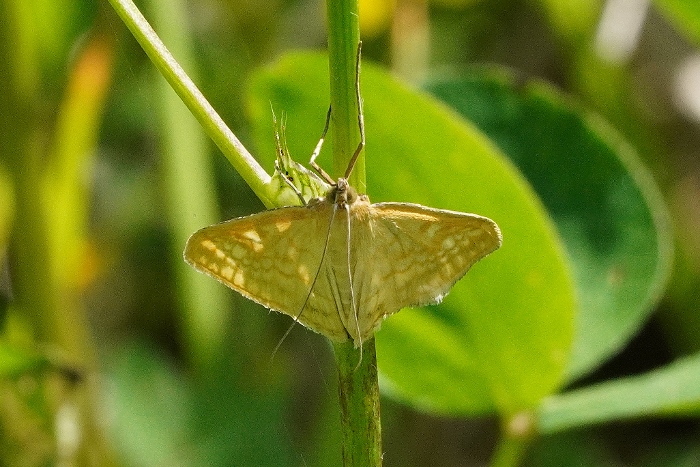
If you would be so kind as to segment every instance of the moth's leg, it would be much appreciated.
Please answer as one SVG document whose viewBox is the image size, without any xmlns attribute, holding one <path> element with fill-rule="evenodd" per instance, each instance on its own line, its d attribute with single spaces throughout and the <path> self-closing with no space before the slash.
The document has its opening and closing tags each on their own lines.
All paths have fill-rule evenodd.
<svg viewBox="0 0 700 467">
<path fill-rule="evenodd" d="M 277 156 L 276 160 L 285 165 L 286 166 L 291 166 L 293 162 L 290 156 L 286 141 L 286 116 L 283 111 L 279 124 L 278 123 L 273 109 L 272 114 L 275 137 Z"/>
<path fill-rule="evenodd" d="M 357 101 L 356 101 L 358 113 L 358 123 L 360 134 L 360 141 L 348 165 L 344 178 L 347 179 L 350 175 L 359 156 L 365 145 L 365 140 L 364 119 L 361 95 L 360 92 L 360 73 L 361 53 L 362 41 L 359 41 L 357 50 L 356 63 L 355 88 Z"/>
<path fill-rule="evenodd" d="M 360 76 L 361 52 L 362 42 L 359 41 L 357 50 L 356 61 L 355 88 L 356 98 L 356 102 L 358 113 L 358 125 L 360 133 L 360 141 L 349 162 L 344 178 L 349 177 L 360 154 L 365 146 L 365 140 L 364 117 L 362 105 L 362 101 L 360 91 Z M 320 176 L 332 185 L 336 184 L 333 180 L 315 161 L 320 152 L 323 143 L 328 130 L 331 114 L 331 108 L 329 107 L 323 133 L 313 153 L 309 164 L 318 172 Z"/>
<path fill-rule="evenodd" d="M 278 122 L 273 108 L 271 103 L 271 109 L 273 122 L 273 126 L 275 139 L 277 154 L 277 158 L 280 159 L 285 156 L 283 148 L 280 139 L 280 127 L 278 126 Z"/>
<path fill-rule="evenodd" d="M 286 150 L 286 144 L 283 143 L 284 137 L 284 130 L 285 126 L 283 113 L 282 119 L 279 125 L 275 114 L 271 104 L 271 106 L 277 154 L 275 161 L 275 168 L 284 181 L 294 192 L 300 200 L 303 206 L 307 205 L 307 203 L 300 191 L 290 180 L 286 169 L 282 167 L 282 164 L 290 164 L 290 159 Z"/>
<path fill-rule="evenodd" d="M 310 159 L 309 164 L 325 181 L 334 186 L 335 182 L 330 175 L 323 170 L 315 161 L 315 160 L 319 155 L 327 133 L 331 116 L 332 107 L 329 107 L 326 118 L 324 129 L 322 135 L 315 148 L 312 154 Z"/>
</svg>

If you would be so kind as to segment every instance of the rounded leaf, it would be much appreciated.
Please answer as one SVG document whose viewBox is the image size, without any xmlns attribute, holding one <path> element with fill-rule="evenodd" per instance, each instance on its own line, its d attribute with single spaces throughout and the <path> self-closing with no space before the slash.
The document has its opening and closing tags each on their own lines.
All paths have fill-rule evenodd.
<svg viewBox="0 0 700 467">
<path fill-rule="evenodd" d="M 574 106 L 549 86 L 539 82 L 518 83 L 514 76 L 501 69 L 467 72 L 461 76 L 435 81 L 428 86 L 433 93 L 451 105 L 493 139 L 526 176 L 544 203 L 558 228 L 573 266 L 580 308 L 577 318 L 574 348 L 568 371 L 570 378 L 582 375 L 622 348 L 643 324 L 663 290 L 669 274 L 672 257 L 669 218 L 658 189 L 630 146 L 600 119 Z"/>
<path fill-rule="evenodd" d="M 496 409 L 506 412 L 532 406 L 560 386 L 572 338 L 574 308 L 573 287 L 559 240 L 541 204 L 523 177 L 482 134 L 431 98 L 409 88 L 365 61 L 362 68 L 362 87 L 367 137 L 367 190 L 372 202 L 389 201 L 418 203 L 436 208 L 475 213 L 495 219 L 503 233 L 503 247 L 474 266 L 439 306 L 404 310 L 388 319 L 376 336 L 378 360 L 383 390 L 412 405 L 447 414 L 483 413 Z M 270 107 L 287 114 L 288 147 L 296 160 L 306 160 L 320 137 L 328 104 L 328 63 L 323 54 L 290 54 L 252 77 L 250 107 L 261 157 L 265 156 L 264 164 L 271 168 L 275 152 Z M 332 166 L 323 155 L 318 159 L 323 168 Z"/>
</svg>

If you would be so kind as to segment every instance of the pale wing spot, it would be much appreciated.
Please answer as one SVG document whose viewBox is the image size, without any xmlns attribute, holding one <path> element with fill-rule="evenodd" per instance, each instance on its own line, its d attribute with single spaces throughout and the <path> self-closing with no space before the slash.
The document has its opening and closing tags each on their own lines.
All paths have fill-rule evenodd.
<svg viewBox="0 0 700 467">
<path fill-rule="evenodd" d="M 202 247 L 203 247 L 208 250 L 213 251 L 217 250 L 218 248 L 215 243 L 208 239 L 201 242 Z"/>
<path fill-rule="evenodd" d="M 234 276 L 232 281 L 234 285 L 240 288 L 244 288 L 245 284 L 244 274 L 241 270 L 237 270 Z"/>
<path fill-rule="evenodd" d="M 432 223 L 428 228 L 426 232 L 427 236 L 433 238 L 440 229 L 440 225 L 437 223 Z"/>
<path fill-rule="evenodd" d="M 445 277 L 451 277 L 455 272 L 454 268 L 452 264 L 448 262 L 443 267 L 441 271 L 444 278 Z"/>
<path fill-rule="evenodd" d="M 250 240 L 249 245 L 250 249 L 251 249 L 256 253 L 260 253 L 264 249 L 264 245 L 261 238 L 259 234 L 256 230 L 250 230 L 245 231 L 240 236 L 245 239 Z"/>
<path fill-rule="evenodd" d="M 290 228 L 292 223 L 289 220 L 285 221 L 280 220 L 275 223 L 275 226 L 278 232 L 284 232 Z"/>
<path fill-rule="evenodd" d="M 218 249 L 214 250 L 213 250 L 215 254 L 218 259 L 223 259 L 227 256 L 226 255 L 222 250 Z"/>
<path fill-rule="evenodd" d="M 230 254 L 231 257 L 237 260 L 241 260 L 242 259 L 246 256 L 247 252 L 247 251 L 242 245 L 238 244 L 233 244 L 235 245 L 230 246 L 229 250 Z"/>
<path fill-rule="evenodd" d="M 468 229 L 467 234 L 471 237 L 477 237 L 481 236 L 485 233 L 482 229 L 478 228 L 475 229 L 469 230 Z"/>
<path fill-rule="evenodd" d="M 454 248 L 456 244 L 455 239 L 451 237 L 447 237 L 443 240 L 442 247 L 442 248 L 446 250 L 450 250 Z"/>
<path fill-rule="evenodd" d="M 382 276 L 379 272 L 373 272 L 370 283 L 374 286 L 380 285 L 383 281 L 384 278 Z"/>
<path fill-rule="evenodd" d="M 293 245 L 290 245 L 287 251 L 287 255 L 290 260 L 295 261 L 297 260 L 299 256 L 299 252 L 297 248 Z"/>
<path fill-rule="evenodd" d="M 233 273 L 233 268 L 230 266 L 226 266 L 221 269 L 221 275 L 226 279 L 230 281 L 232 279 Z"/>
<path fill-rule="evenodd" d="M 299 276 L 306 285 L 309 285 L 311 281 L 310 274 L 308 268 L 303 264 L 299 264 L 298 269 L 297 267 L 297 272 Z"/>
<path fill-rule="evenodd" d="M 248 239 L 251 240 L 256 243 L 260 243 L 261 239 L 257 231 L 253 230 L 248 230 L 242 234 L 243 237 Z"/>
</svg>

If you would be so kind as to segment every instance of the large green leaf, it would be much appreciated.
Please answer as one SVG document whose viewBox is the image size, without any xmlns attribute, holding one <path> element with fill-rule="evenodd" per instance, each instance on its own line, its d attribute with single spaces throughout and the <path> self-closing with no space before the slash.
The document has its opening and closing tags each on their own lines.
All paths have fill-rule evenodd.
<svg viewBox="0 0 700 467">
<path fill-rule="evenodd" d="M 608 382 L 558 395 L 552 396 L 544 401 L 538 413 L 538 425 L 540 433 L 549 433 L 596 423 L 603 423 L 615 420 L 657 416 L 697 416 L 700 411 L 700 353 L 646 374 Z"/>
<path fill-rule="evenodd" d="M 402 201 L 481 214 L 493 218 L 502 229 L 504 240 L 502 248 L 475 266 L 440 306 L 405 310 L 388 319 L 377 336 L 377 350 L 383 389 L 412 405 L 443 413 L 458 414 L 485 412 L 495 409 L 506 412 L 536 405 L 541 398 L 559 388 L 571 343 L 574 308 L 573 287 L 558 240 L 544 210 L 523 178 L 480 133 L 429 97 L 407 88 L 373 65 L 363 63 L 362 81 L 367 133 L 367 169 L 368 193 L 373 201 Z M 289 148 L 298 161 L 307 159 L 321 132 L 328 104 L 327 59 L 321 54 L 290 54 L 252 77 L 249 105 L 260 156 L 269 168 L 275 153 L 270 107 L 287 114 L 287 132 Z M 321 158 L 321 166 L 332 166 Z"/>
<path fill-rule="evenodd" d="M 668 276 L 672 254 L 668 216 L 657 189 L 632 149 L 602 121 L 578 109 L 551 88 L 541 83 L 518 84 L 513 76 L 502 70 L 487 70 L 433 82 L 429 87 L 438 96 L 452 105 L 489 135 L 523 172 L 537 191 L 556 223 L 573 264 L 581 310 L 577 318 L 574 350 L 569 369 L 570 376 L 581 375 L 620 349 L 641 326 L 662 292 Z"/>
</svg>

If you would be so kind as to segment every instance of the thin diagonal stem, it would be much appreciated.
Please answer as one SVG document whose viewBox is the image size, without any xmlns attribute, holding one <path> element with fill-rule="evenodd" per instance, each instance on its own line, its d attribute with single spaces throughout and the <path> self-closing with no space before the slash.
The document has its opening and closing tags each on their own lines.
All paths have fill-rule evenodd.
<svg viewBox="0 0 700 467">
<path fill-rule="evenodd" d="M 270 199 L 265 185 L 270 181 L 270 177 L 231 131 L 170 53 L 138 9 L 131 0 L 109 0 L 115 10 L 130 30 L 154 64 L 180 97 L 200 123 L 207 133 L 262 202 L 268 207 L 274 207 L 274 200 Z"/>
</svg>

